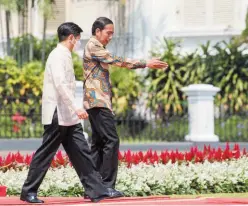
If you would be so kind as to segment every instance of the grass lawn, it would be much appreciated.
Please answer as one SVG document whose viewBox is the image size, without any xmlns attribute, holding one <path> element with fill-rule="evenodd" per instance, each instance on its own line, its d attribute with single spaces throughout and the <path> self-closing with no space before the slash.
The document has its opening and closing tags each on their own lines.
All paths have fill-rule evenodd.
<svg viewBox="0 0 248 206">
<path fill-rule="evenodd" d="M 170 197 L 177 198 L 189 198 L 204 197 L 218 197 L 223 198 L 221 197 L 238 198 L 248 198 L 248 193 L 218 193 L 214 194 L 206 194 L 190 195 L 170 195 Z"/>
</svg>

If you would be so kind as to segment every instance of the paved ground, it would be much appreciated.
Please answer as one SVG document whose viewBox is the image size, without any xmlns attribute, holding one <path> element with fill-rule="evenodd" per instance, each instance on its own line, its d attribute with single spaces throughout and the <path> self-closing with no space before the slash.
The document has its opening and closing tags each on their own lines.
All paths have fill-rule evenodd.
<svg viewBox="0 0 248 206">
<path fill-rule="evenodd" d="M 112 206 L 138 206 L 145 205 L 149 206 L 168 205 L 210 205 L 208 206 L 223 205 L 227 206 L 230 205 L 248 205 L 248 198 L 207 198 L 203 197 L 193 198 L 172 198 L 165 196 L 157 196 L 153 197 L 152 196 L 148 197 L 133 197 L 129 198 L 129 197 L 114 199 L 110 199 L 102 201 L 99 203 L 92 203 L 89 201 L 84 200 L 78 196 L 77 198 L 55 197 L 41 198 L 46 201 L 44 205 L 50 206 L 54 205 L 81 206 L 105 205 Z M 0 206 L 6 205 L 4 206 L 11 205 L 31 205 L 24 202 L 20 201 L 18 197 L 0 197 Z"/>
<path fill-rule="evenodd" d="M 204 145 L 211 145 L 211 147 L 215 147 L 215 148 L 219 147 L 224 148 L 226 145 L 226 143 L 221 143 L 217 142 L 217 143 L 202 142 L 198 143 L 192 142 L 159 142 L 155 143 L 138 143 L 122 144 L 120 145 L 120 149 L 121 151 L 125 151 L 129 149 L 132 151 L 145 151 L 149 149 L 155 150 L 158 151 L 169 150 L 173 150 L 177 149 L 181 151 L 185 151 L 190 149 L 193 146 L 198 146 L 200 149 L 204 147 Z M 0 139 L 0 155 L 8 153 L 10 151 L 20 151 L 23 153 L 31 153 L 37 149 L 41 143 L 41 139 L 19 139 L 21 140 L 15 139 Z M 248 152 L 248 142 L 239 142 L 238 144 L 239 144 L 241 149 L 246 148 Z M 233 147 L 234 143 L 230 143 L 230 146 Z M 62 146 L 61 149 L 63 149 Z"/>
</svg>

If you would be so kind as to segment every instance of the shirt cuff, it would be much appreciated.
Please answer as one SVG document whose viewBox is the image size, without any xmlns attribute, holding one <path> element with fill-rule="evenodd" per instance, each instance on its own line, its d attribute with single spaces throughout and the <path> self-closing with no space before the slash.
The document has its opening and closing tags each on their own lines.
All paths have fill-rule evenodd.
<svg viewBox="0 0 248 206">
<path fill-rule="evenodd" d="M 139 60 L 139 61 L 134 64 L 133 63 L 133 68 L 131 69 L 145 68 L 146 68 L 147 64 L 146 66 L 146 61 L 144 60 Z"/>
</svg>

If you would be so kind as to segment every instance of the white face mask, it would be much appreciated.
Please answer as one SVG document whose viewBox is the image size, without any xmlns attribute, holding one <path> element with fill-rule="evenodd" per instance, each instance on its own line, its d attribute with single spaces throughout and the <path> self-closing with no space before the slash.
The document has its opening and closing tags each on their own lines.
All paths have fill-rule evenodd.
<svg viewBox="0 0 248 206">
<path fill-rule="evenodd" d="M 80 50 L 81 46 L 81 44 L 80 40 L 76 40 L 75 37 L 73 41 L 70 42 L 74 45 L 73 50 L 73 51 L 77 51 Z M 72 43 L 75 42 L 76 41 L 76 43 Z"/>
<path fill-rule="evenodd" d="M 77 42 L 76 40 L 76 44 L 75 42 L 73 50 L 76 51 L 80 50 L 81 46 L 81 43 L 79 39 Z"/>
</svg>

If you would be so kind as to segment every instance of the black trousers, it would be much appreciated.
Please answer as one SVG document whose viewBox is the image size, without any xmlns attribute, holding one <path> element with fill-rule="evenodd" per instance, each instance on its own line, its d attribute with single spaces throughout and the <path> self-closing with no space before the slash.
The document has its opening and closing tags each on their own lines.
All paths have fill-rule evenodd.
<svg viewBox="0 0 248 206">
<path fill-rule="evenodd" d="M 92 137 L 91 152 L 94 163 L 95 162 L 97 170 L 100 172 L 103 181 L 106 187 L 113 188 L 115 187 L 116 180 L 118 168 L 118 160 L 119 142 L 119 138 L 116 129 L 114 120 L 114 116 L 110 110 L 106 108 L 93 108 L 88 110 L 87 110 L 92 129 Z"/>
<path fill-rule="evenodd" d="M 84 187 L 87 191 L 87 195 L 92 198 L 98 197 L 107 193 L 107 191 L 102 181 L 99 173 L 97 172 L 92 159 L 88 145 L 83 133 L 82 125 L 80 124 L 75 125 L 71 126 L 59 126 L 58 121 L 57 112 L 55 111 L 51 125 L 44 125 L 43 143 L 34 154 L 29 170 L 27 178 L 23 186 L 21 195 L 32 194 L 37 194 L 38 189 L 41 183 L 51 164 L 52 160 L 56 153 L 61 143 L 63 146 Z"/>
</svg>

